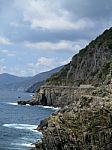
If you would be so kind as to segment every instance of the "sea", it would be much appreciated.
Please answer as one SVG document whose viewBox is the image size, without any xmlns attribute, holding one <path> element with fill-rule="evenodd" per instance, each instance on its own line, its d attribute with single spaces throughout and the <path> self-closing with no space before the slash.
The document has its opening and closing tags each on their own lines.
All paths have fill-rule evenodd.
<svg viewBox="0 0 112 150">
<path fill-rule="evenodd" d="M 34 147 L 34 143 L 42 138 L 42 133 L 36 130 L 35 130 L 39 124 L 40 122 L 40 121 L 49 116 L 54 112 L 58 109 L 56 108 L 51 107 L 35 106 L 31 106 L 27 105 L 25 106 L 17 105 L 16 100 L 17 102 L 19 96 L 20 97 L 23 99 L 30 100 L 33 94 L 34 93 L 27 93 L 8 91 L 0 91 L 0 150 L 31 150 L 32 147 Z"/>
</svg>

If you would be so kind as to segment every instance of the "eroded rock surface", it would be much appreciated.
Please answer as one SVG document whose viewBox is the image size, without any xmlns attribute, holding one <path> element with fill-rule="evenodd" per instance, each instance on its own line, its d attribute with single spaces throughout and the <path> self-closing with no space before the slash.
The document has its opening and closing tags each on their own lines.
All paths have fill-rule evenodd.
<svg viewBox="0 0 112 150">
<path fill-rule="evenodd" d="M 60 106 L 62 109 L 55 113 L 45 120 L 41 122 L 38 128 L 43 134 L 42 142 L 36 144 L 35 150 L 96 150 L 112 150 L 112 28 L 108 29 L 101 35 L 89 44 L 86 48 L 82 49 L 79 53 L 72 58 L 71 62 L 63 67 L 60 71 L 49 78 L 46 82 L 45 86 L 40 89 L 32 100 L 41 104 L 45 100 L 47 100 L 47 105 Z M 80 84 L 85 85 L 91 84 L 96 88 L 79 88 Z M 44 95 L 44 98 L 41 97 Z"/>
<path fill-rule="evenodd" d="M 92 93 L 88 95 L 81 95 L 76 97 L 72 103 L 60 110 L 59 111 L 40 123 L 38 130 L 42 131 L 43 135 L 42 143 L 38 143 L 40 144 L 40 148 L 44 150 L 108 150 L 112 149 L 112 93 L 108 92 L 107 90 L 105 96 L 101 97 L 97 94 L 102 90 L 96 89 L 98 90 L 93 91 L 93 95 Z M 38 148 L 36 149 L 39 149 L 39 145 L 37 146 Z M 96 93 L 95 97 L 94 93 Z"/>
</svg>

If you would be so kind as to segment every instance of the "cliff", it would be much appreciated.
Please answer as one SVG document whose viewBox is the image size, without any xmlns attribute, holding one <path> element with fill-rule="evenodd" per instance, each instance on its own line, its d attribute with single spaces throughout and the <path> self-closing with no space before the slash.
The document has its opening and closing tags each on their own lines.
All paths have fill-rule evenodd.
<svg viewBox="0 0 112 150">
<path fill-rule="evenodd" d="M 74 100 L 77 96 L 78 95 L 82 95 L 86 93 L 90 94 L 89 93 L 95 88 L 92 86 L 87 85 L 83 87 L 78 87 L 66 86 L 62 86 L 44 85 L 45 86 L 41 86 L 41 87 L 36 93 L 31 102 L 36 105 L 45 105 L 57 107 L 63 107 L 74 101 Z"/>
<path fill-rule="evenodd" d="M 111 81 L 112 71 L 112 28 L 109 28 L 111 29 L 105 31 L 103 34 L 98 37 L 87 46 L 74 56 L 69 64 L 65 65 L 61 70 L 53 75 L 48 79 L 46 81 L 45 85 L 40 88 L 40 89 L 36 91 L 35 97 L 33 97 L 32 103 L 35 104 L 50 105 L 62 107 L 67 105 L 75 99 L 77 93 L 83 93 L 84 91 L 88 92 L 89 88 L 91 90 L 92 88 L 99 87 L 104 85 L 108 85 Z"/>
<path fill-rule="evenodd" d="M 42 142 L 36 143 L 36 147 L 35 150 L 88 150 L 110 150 L 112 147 L 112 143 L 111 139 L 112 135 L 112 90 L 105 88 L 98 88 L 94 90 L 91 90 L 87 96 L 87 93 L 86 93 L 82 95 L 78 94 L 72 103 L 64 107 L 60 110 L 48 118 L 42 121 L 41 122 L 38 128 L 43 134 L 43 137 Z"/>
<path fill-rule="evenodd" d="M 112 88 L 112 28 L 108 29 L 101 35 L 89 44 L 86 48 L 82 49 L 79 53 L 73 57 L 70 63 L 66 65 L 57 73 L 52 76 L 47 80 L 45 85 L 40 88 L 36 93 L 32 101 L 36 104 L 51 105 L 55 106 L 59 106 L 62 108 L 57 112 L 56 112 L 49 117 L 42 121 L 38 127 L 38 130 L 42 132 L 43 136 L 42 141 L 35 143 L 35 150 L 108 150 L 112 149 Z"/>
<path fill-rule="evenodd" d="M 47 85 L 71 85 L 76 86 L 82 84 L 92 84 L 96 86 L 98 86 L 102 84 L 105 81 L 106 77 L 110 70 L 110 64 L 112 61 L 112 28 L 108 29 L 110 30 L 107 30 L 101 35 L 94 40 L 87 46 L 83 49 L 79 51 L 79 53 L 74 56 L 73 57 L 70 63 L 66 65 L 57 73 L 52 75 L 46 82 Z"/>
<path fill-rule="evenodd" d="M 51 116 L 40 123 L 38 130 L 42 131 L 43 135 L 43 137 L 42 142 L 38 143 L 36 143 L 36 148 L 34 149 L 40 150 L 38 149 L 47 150 L 72 150 L 70 149 L 77 150 L 107 150 L 105 149 L 110 150 L 112 147 L 112 143 L 111 139 L 112 133 L 112 94 L 111 85 L 108 85 L 108 87 L 101 87 L 96 89 L 92 89 L 88 91 L 89 93 L 83 91 L 83 93 L 77 92 L 77 95 L 71 103 L 64 107 L 56 113 L 55 113 Z"/>
</svg>

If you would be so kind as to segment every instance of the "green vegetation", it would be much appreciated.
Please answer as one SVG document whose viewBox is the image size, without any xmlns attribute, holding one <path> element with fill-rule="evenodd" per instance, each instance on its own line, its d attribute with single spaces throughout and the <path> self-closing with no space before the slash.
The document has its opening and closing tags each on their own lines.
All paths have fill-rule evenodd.
<svg viewBox="0 0 112 150">
<path fill-rule="evenodd" d="M 85 48 L 79 51 L 80 58 L 81 57 L 82 57 L 86 55 L 88 49 L 86 48 Z"/>
<path fill-rule="evenodd" d="M 111 69 L 112 62 L 111 61 L 107 63 L 106 63 L 98 73 L 97 76 L 99 80 L 105 81 L 107 75 L 110 73 Z"/>
<path fill-rule="evenodd" d="M 54 84 L 59 85 L 63 83 L 66 84 L 66 79 L 67 73 L 69 69 L 70 64 L 68 64 L 64 66 L 59 72 L 54 74 L 49 78 L 46 80 L 46 84 L 53 84 L 56 85 Z"/>
</svg>

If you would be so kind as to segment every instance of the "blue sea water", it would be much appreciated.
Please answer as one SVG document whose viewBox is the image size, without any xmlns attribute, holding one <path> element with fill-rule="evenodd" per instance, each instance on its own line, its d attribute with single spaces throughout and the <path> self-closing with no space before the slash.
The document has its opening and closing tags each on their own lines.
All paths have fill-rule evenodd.
<svg viewBox="0 0 112 150">
<path fill-rule="evenodd" d="M 31 99 L 31 93 L 22 93 L 16 92 L 0 91 L 0 150 L 29 150 L 35 145 L 31 145 L 31 143 L 33 143 L 40 139 L 42 136 L 42 134 L 34 129 L 37 128 L 38 125 L 41 120 L 47 117 L 55 111 L 53 108 L 36 106 L 24 106 L 16 105 L 17 97 L 19 96 L 23 98 L 21 99 Z"/>
</svg>

